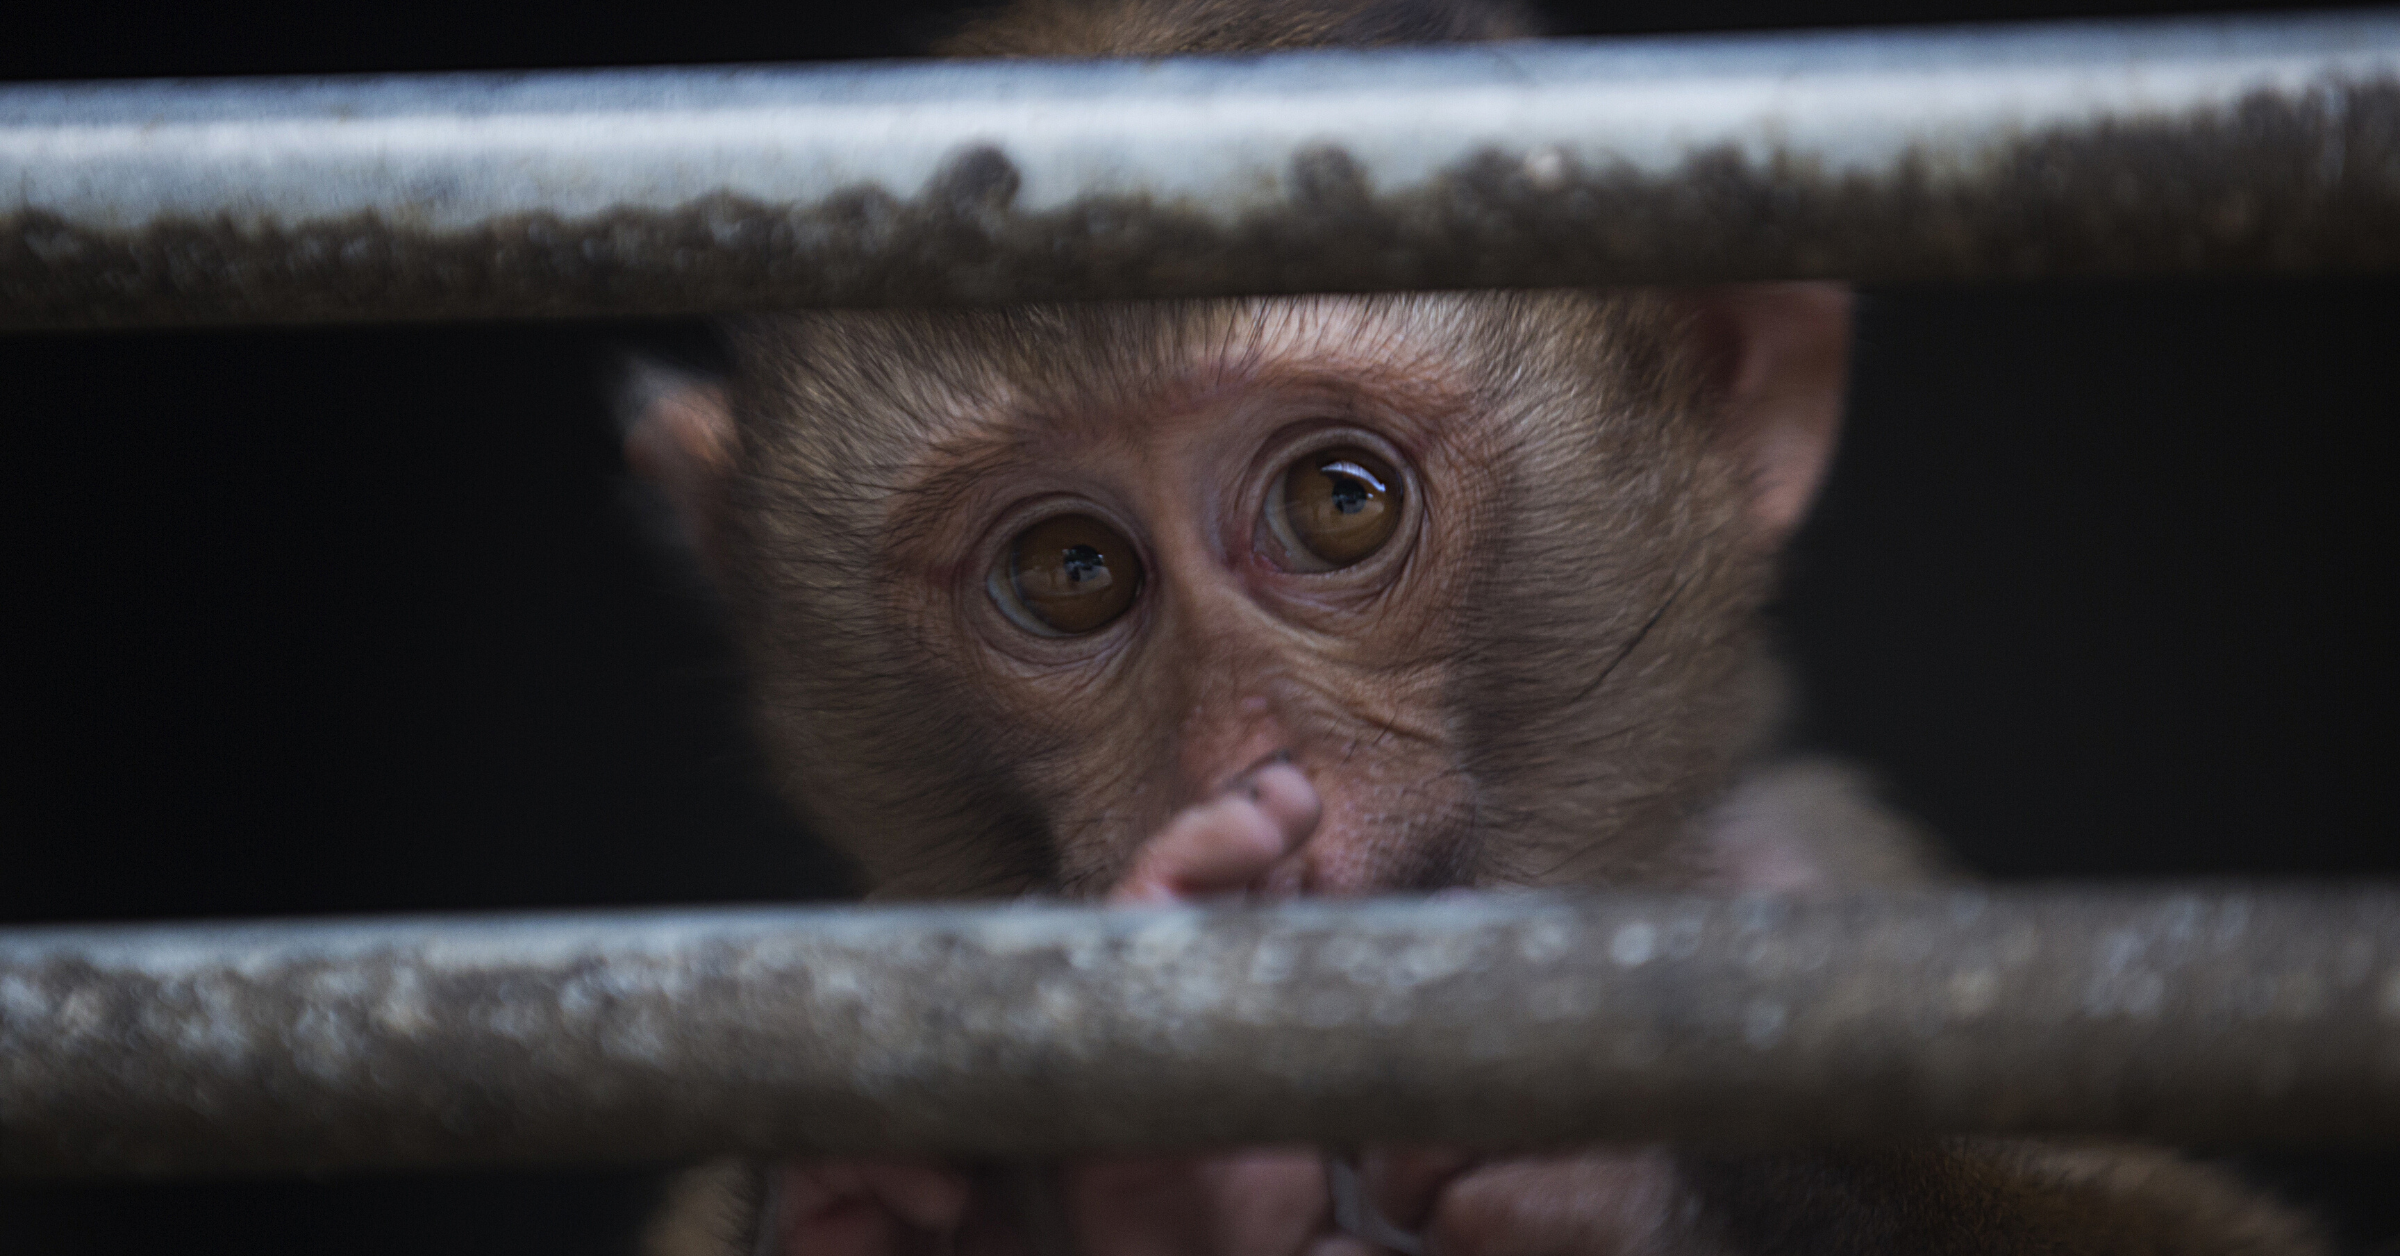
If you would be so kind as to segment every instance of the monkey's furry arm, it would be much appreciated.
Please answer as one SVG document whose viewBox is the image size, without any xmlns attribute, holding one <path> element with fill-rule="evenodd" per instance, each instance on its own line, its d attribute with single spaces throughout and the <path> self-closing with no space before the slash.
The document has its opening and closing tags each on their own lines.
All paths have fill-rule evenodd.
<svg viewBox="0 0 2400 1256">
<path fill-rule="evenodd" d="M 1706 1248 L 1746 1256 L 1853 1256 L 1866 1253 L 1908 1253 L 1912 1256 L 1995 1256 L 2043 1253 L 2061 1256 L 2300 1256 L 2328 1251 L 2326 1240 L 2306 1218 L 2267 1199 L 2226 1173 L 2147 1147 L 1956 1141 L 1938 1145 L 1785 1157 L 1685 1158 L 1682 1167 Z"/>
<path fill-rule="evenodd" d="M 2276 1204 L 2231 1175 L 2145 1145 L 1963 1140 L 1836 1153 L 1738 1157 L 1679 1156 L 1680 1236 L 1698 1250 L 1761 1256 L 1905 1252 L 1927 1256 L 2015 1253 L 2210 1253 L 2222 1256 L 2296 1256 L 2328 1250 L 2324 1238 L 2305 1216 Z M 1826 759 L 1792 759 L 1751 772 L 1711 814 L 1707 828 L 1718 882 L 1739 888 L 1809 894 L 1948 879 L 1954 875 L 1920 828 L 1878 798 L 1869 779 L 1849 765 Z"/>
</svg>

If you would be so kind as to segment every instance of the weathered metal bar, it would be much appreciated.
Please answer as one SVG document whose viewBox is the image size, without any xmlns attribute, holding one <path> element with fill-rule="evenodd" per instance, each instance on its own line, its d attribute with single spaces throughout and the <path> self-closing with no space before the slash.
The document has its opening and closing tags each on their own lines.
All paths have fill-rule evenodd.
<svg viewBox="0 0 2400 1256">
<path fill-rule="evenodd" d="M 316 1171 L 367 1166 L 662 1160 L 724 1151 L 1029 1156 L 1080 1150 L 1403 1139 L 1489 1144 L 1662 1139 L 1734 1145 L 1981 1132 L 2137 1135 L 2214 1144 L 2400 1141 L 2400 892 L 2379 890 L 1969 891 L 1826 902 L 1532 895 L 1210 910 L 1037 907 L 776 910 L 230 926 L 19 929 L 0 934 L 0 1172 L 17 1175 Z"/>
<path fill-rule="evenodd" d="M 930 303 L 1780 278 L 1966 278 L 2386 267 L 2400 260 L 2400 13 L 2386 10 L 2296 17 L 2073 23 L 2002 28 L 1657 38 L 1087 64 L 1024 62 L 28 86 L 0 89 L 0 328 L 695 311 L 781 305 Z"/>
</svg>

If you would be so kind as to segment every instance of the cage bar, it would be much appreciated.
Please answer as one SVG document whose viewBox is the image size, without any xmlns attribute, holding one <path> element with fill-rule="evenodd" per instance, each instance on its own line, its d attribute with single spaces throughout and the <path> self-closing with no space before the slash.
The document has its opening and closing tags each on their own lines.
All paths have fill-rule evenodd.
<svg viewBox="0 0 2400 1256">
<path fill-rule="evenodd" d="M 968 62 L 0 87 L 0 328 L 693 312 L 781 306 L 910 304 L 1838 277 L 1871 281 L 2387 268 L 2400 258 L 2400 12 L 1580 41 L 1089 63 Z"/>
<path fill-rule="evenodd" d="M 1043 905 L 745 910 L 196 926 L 22 928 L 0 932 L 0 1173 L 17 1176 L 324 1171 L 375 1167 L 659 1162 L 723 1152 L 1001 1157 L 1268 1143 L 1438 1142 L 1511 1147 L 1607 1140 L 1752 1147 L 1957 1133 L 2138 1136 L 2201 1145 L 2390 1144 L 2400 1133 L 2400 892 L 2381 888 L 2112 891 L 2074 889 L 1945 891 L 1823 901 L 1527 894 L 1248 907 L 1107 910 Z"/>
</svg>

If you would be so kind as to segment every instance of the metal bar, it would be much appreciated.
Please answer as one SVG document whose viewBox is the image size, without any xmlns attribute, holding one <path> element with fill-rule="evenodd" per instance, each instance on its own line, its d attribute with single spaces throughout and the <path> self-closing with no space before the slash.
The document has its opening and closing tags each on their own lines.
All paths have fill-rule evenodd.
<svg viewBox="0 0 2400 1256">
<path fill-rule="evenodd" d="M 1837 901 L 1515 895 L 1261 908 L 1122 910 L 1032 906 L 782 910 L 182 927 L 20 929 L 0 934 L 0 1172 L 13 1175 L 312 1171 L 381 1166 L 657 1161 L 715 1153 L 912 1153 L 1018 1157 L 1090 1150 L 1400 1140 L 1515 1146 L 1605 1139 L 1746 1145 L 1971 1133 L 2108 1134 L 2204 1143 L 2390 1143 L 2400 1138 L 2400 893 L 2389 889 L 2120 892 L 2064 890 L 1935 893 Z"/>
<path fill-rule="evenodd" d="M 29 86 L 0 89 L 0 328 L 692 312 L 784 305 L 901 304 L 1790 278 L 1951 279 L 2389 267 L 2400 260 L 2400 11 L 2289 17 L 2070 23 L 1999 28 L 1654 38 L 1096 63 L 973 63 Z"/>
</svg>

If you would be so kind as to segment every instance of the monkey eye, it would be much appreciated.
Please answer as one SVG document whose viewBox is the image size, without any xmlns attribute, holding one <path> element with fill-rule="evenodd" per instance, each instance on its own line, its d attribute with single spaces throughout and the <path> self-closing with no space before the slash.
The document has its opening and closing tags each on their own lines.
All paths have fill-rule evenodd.
<svg viewBox="0 0 2400 1256">
<path fill-rule="evenodd" d="M 1088 514 L 1061 514 L 1038 521 L 1019 533 L 996 565 L 989 582 L 994 598 L 1015 623 L 1041 635 L 1068 636 L 1094 632 L 1120 617 L 1132 603 L 1144 580 L 1144 567 L 1131 541 L 1112 526 Z"/>
<path fill-rule="evenodd" d="M 1359 447 L 1345 446 L 1313 451 L 1292 463 L 1278 479 L 1266 505 L 1266 523 L 1284 549 L 1310 569 L 1329 570 L 1353 565 L 1381 549 L 1392 538 L 1401 520 L 1405 489 L 1401 478 L 1383 459 Z"/>
</svg>

